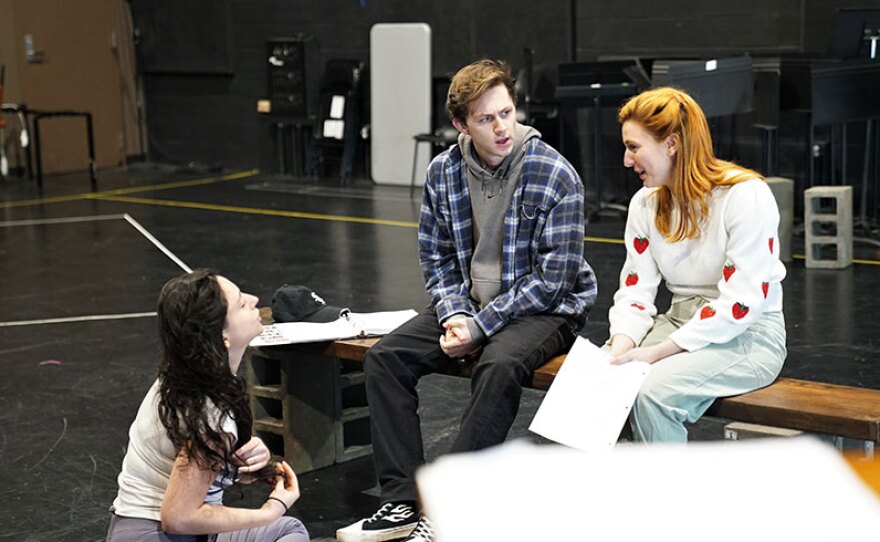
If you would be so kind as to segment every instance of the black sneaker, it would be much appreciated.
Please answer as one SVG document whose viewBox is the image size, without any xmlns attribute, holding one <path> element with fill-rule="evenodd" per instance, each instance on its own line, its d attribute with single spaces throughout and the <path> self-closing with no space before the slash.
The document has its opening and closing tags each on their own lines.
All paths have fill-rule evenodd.
<svg viewBox="0 0 880 542">
<path fill-rule="evenodd" d="M 391 502 L 383 505 L 369 518 L 360 521 L 338 530 L 336 534 L 338 542 L 378 542 L 403 538 L 410 534 L 417 525 L 419 518 L 413 503 L 405 502 Z"/>
<path fill-rule="evenodd" d="M 428 518 L 423 515 L 420 518 L 415 528 L 403 542 L 434 542 L 434 538 L 433 527 Z"/>
</svg>

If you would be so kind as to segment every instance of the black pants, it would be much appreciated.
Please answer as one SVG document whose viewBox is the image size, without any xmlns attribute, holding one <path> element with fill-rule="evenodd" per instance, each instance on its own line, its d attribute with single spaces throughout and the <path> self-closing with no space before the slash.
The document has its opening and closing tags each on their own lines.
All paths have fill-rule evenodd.
<svg viewBox="0 0 880 542">
<path fill-rule="evenodd" d="M 370 348 L 365 359 L 366 390 L 370 411 L 374 460 L 381 490 L 381 502 L 416 500 L 414 472 L 425 460 L 418 412 L 417 382 L 423 375 L 446 372 L 450 364 L 459 363 L 444 354 L 439 345 L 439 337 L 446 331 L 439 325 L 433 308 L 428 308 Z M 535 369 L 554 356 L 567 351 L 575 340 L 565 316 L 537 315 L 515 320 L 490 338 L 481 351 L 474 367 L 471 382 L 471 397 L 463 412 L 459 433 L 451 449 L 453 453 L 477 450 L 503 442 L 517 414 L 523 385 L 528 382 Z"/>
</svg>

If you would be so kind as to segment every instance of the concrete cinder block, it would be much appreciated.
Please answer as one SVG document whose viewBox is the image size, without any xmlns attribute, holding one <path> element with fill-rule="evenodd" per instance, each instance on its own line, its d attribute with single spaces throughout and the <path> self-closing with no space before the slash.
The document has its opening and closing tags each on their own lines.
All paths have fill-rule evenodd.
<svg viewBox="0 0 880 542">
<path fill-rule="evenodd" d="M 794 212 L 794 199 L 795 185 L 794 180 L 780 177 L 769 177 L 765 179 L 773 194 L 777 204 L 780 219 L 778 230 L 780 257 L 783 262 L 788 262 L 792 261 L 792 244 Z"/>
<path fill-rule="evenodd" d="M 724 440 L 743 440 L 755 438 L 767 438 L 794 437 L 802 435 L 802 431 L 741 422 L 733 422 L 724 426 Z"/>
<path fill-rule="evenodd" d="M 804 190 L 806 268 L 840 269 L 848 267 L 852 263 L 853 247 L 853 190 L 851 186 L 818 186 Z"/>
</svg>

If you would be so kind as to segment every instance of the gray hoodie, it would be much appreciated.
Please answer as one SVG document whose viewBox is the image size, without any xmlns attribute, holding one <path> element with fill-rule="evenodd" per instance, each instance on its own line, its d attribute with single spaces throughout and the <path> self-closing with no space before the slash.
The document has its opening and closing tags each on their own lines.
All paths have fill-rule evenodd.
<svg viewBox="0 0 880 542">
<path fill-rule="evenodd" d="M 470 135 L 460 134 L 458 142 L 467 168 L 467 178 L 472 210 L 474 239 L 474 251 L 471 262 L 471 285 L 470 296 L 483 308 L 500 293 L 504 228 L 504 220 L 520 176 L 527 143 L 534 138 L 540 138 L 540 133 L 534 128 L 517 123 L 515 127 L 513 150 L 494 171 L 488 169 L 476 153 Z"/>
</svg>

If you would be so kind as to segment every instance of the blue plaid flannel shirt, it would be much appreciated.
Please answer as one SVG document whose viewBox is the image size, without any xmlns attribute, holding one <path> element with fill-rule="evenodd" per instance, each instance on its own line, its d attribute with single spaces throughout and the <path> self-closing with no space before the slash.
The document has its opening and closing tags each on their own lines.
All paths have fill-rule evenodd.
<svg viewBox="0 0 880 542">
<path fill-rule="evenodd" d="M 457 144 L 436 157 L 429 166 L 421 209 L 419 232 L 420 266 L 440 322 L 457 313 L 472 315 L 489 338 L 511 321 L 528 315 L 551 314 L 570 317 L 575 333 L 582 328 L 595 301 L 597 288 L 594 272 L 584 258 L 584 191 L 580 178 L 571 165 L 554 149 L 538 138 L 529 142 L 517 186 L 504 222 L 501 293 L 482 309 L 468 296 L 471 286 L 470 265 L 474 248 L 472 212 L 465 164 Z"/>
</svg>

